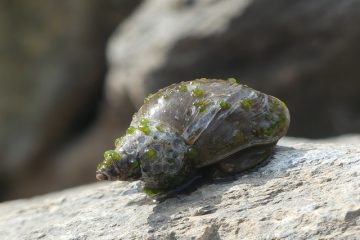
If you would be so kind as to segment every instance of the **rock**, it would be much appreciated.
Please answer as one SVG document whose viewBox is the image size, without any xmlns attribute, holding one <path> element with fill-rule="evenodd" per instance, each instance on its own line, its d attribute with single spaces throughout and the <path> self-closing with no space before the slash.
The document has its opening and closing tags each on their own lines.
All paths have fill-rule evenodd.
<svg viewBox="0 0 360 240">
<path fill-rule="evenodd" d="M 114 106 L 118 106 L 122 102 L 118 100 L 127 93 L 136 106 L 142 105 L 144 97 L 148 94 L 179 80 L 191 80 L 197 77 L 205 77 L 194 74 L 195 69 L 190 66 L 188 76 L 173 75 L 165 78 L 159 74 L 158 78 L 151 77 L 151 73 L 166 65 L 167 56 L 175 45 L 180 41 L 192 37 L 208 37 L 219 34 L 225 30 L 230 23 L 231 19 L 241 14 L 249 1 L 228 0 L 222 1 L 205 0 L 201 1 L 197 1 L 177 0 L 173 1 L 159 0 L 150 0 L 139 7 L 134 14 L 125 21 L 113 35 L 110 39 L 107 53 L 110 66 L 106 84 L 107 89 L 106 93 L 110 103 Z M 193 55 L 185 56 L 177 60 L 185 64 L 191 64 Z M 205 68 L 203 74 L 207 74 Z M 192 44 L 187 47 L 192 48 Z"/>
<path fill-rule="evenodd" d="M 220 78 L 235 77 L 241 82 L 280 98 L 286 102 L 295 120 L 290 127 L 289 134 L 293 136 L 319 138 L 360 131 L 360 111 L 358 107 L 360 100 L 360 70 L 358 66 L 360 49 L 359 44 L 360 29 L 353 26 L 360 20 L 360 2 L 356 0 L 343 1 L 331 0 L 305 0 L 295 3 L 284 0 L 244 0 L 202 1 L 180 0 L 150 0 L 141 6 L 118 30 L 112 37 L 109 44 L 108 57 L 111 65 L 106 84 L 108 98 L 112 106 L 122 108 L 120 99 L 124 95 L 129 95 L 133 103 L 137 106 L 141 105 L 143 99 L 147 94 L 173 82 L 202 77 Z"/>
<path fill-rule="evenodd" d="M 139 189 L 139 182 L 108 182 L 88 185 L 33 198 L 0 203 L 0 236 L 4 239 L 146 239 L 309 239 L 360 239 L 360 144 L 318 143 L 308 140 L 305 143 L 294 138 L 289 141 L 285 139 L 277 147 L 274 155 L 267 164 L 240 175 L 235 180 L 223 181 L 205 184 L 192 192 L 157 203 L 150 201 Z M 194 214 L 199 212 L 204 214 Z"/>
<path fill-rule="evenodd" d="M 0 58 L 0 160 L 0 200 L 30 195 L 48 189 L 43 183 L 50 179 L 44 174 L 50 166 L 57 164 L 53 161 L 58 153 L 68 145 L 69 139 L 75 140 L 80 134 L 84 132 L 97 113 L 98 107 L 102 97 L 102 90 L 106 68 L 105 53 L 106 41 L 115 27 L 139 4 L 140 0 L 106 1 L 92 1 L 80 0 L 75 2 L 70 0 L 60 1 L 55 0 L 31 2 L 21 0 L 17 1 L 0 1 L 0 47 L 2 51 Z M 52 187 L 58 184 L 53 182 Z M 12 188 L 18 189 L 13 192 Z"/>
</svg>

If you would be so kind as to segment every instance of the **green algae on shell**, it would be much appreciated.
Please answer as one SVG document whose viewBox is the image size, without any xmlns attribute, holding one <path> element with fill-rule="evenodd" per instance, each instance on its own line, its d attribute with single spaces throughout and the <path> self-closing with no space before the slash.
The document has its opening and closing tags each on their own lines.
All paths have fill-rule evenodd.
<svg viewBox="0 0 360 240">
<path fill-rule="evenodd" d="M 249 111 L 252 105 L 252 100 L 248 98 L 245 98 L 240 101 L 240 105 L 245 111 Z"/>
<path fill-rule="evenodd" d="M 120 156 L 119 153 L 115 152 L 117 151 L 111 150 L 107 150 L 109 151 L 105 151 L 104 155 L 104 159 L 107 160 L 120 160 Z"/>
<path fill-rule="evenodd" d="M 131 126 L 126 130 L 126 134 L 133 134 L 136 130 L 136 128 Z"/>
<path fill-rule="evenodd" d="M 157 154 L 155 150 L 150 148 L 146 149 L 145 148 L 145 153 L 144 153 L 146 158 L 149 159 L 154 159 L 152 158 L 156 157 Z"/>
<path fill-rule="evenodd" d="M 229 80 L 228 81 L 232 84 L 237 84 L 238 83 L 236 79 L 232 77 L 227 79 Z"/>
<path fill-rule="evenodd" d="M 219 103 L 220 108 L 224 110 L 229 109 L 231 105 L 224 100 L 221 100 Z"/>
<path fill-rule="evenodd" d="M 198 108 L 201 113 L 205 111 L 206 110 L 206 106 L 208 103 L 207 101 L 203 100 L 197 100 L 194 102 L 194 106 Z"/>
<path fill-rule="evenodd" d="M 118 153 L 114 150 L 108 150 L 104 152 L 104 161 L 99 164 L 98 163 L 97 169 L 99 170 L 107 167 L 112 165 L 114 161 L 119 161 L 121 158 L 120 154 Z"/>
<path fill-rule="evenodd" d="M 204 93 L 203 90 L 199 89 L 201 88 L 196 87 L 192 92 L 192 95 L 199 98 L 200 97 L 202 97 Z"/>
<path fill-rule="evenodd" d="M 188 90 L 186 84 L 184 83 L 180 83 L 178 87 L 177 88 L 176 87 L 177 91 L 182 92 L 186 92 Z"/>
<path fill-rule="evenodd" d="M 191 159 L 196 159 L 199 155 L 198 149 L 197 151 L 196 148 L 192 147 L 190 147 L 185 154 L 185 156 Z"/>
</svg>

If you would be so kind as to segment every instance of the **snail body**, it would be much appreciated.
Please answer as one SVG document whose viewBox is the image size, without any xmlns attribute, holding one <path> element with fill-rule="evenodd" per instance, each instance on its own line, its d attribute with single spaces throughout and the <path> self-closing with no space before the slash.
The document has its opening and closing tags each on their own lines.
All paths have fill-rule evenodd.
<svg viewBox="0 0 360 240">
<path fill-rule="evenodd" d="M 146 98 L 144 104 L 134 116 L 125 136 L 115 141 L 115 150 L 106 151 L 104 155 L 105 159 L 98 165 L 96 177 L 100 180 L 142 180 L 147 188 L 159 190 L 167 190 L 182 185 L 194 177 L 198 170 L 205 167 L 212 166 L 220 172 L 228 174 L 240 172 L 254 166 L 268 158 L 279 139 L 286 134 L 290 121 L 289 111 L 283 102 L 272 96 L 262 93 L 244 85 L 237 84 L 235 80 L 199 79 L 171 85 Z"/>
</svg>

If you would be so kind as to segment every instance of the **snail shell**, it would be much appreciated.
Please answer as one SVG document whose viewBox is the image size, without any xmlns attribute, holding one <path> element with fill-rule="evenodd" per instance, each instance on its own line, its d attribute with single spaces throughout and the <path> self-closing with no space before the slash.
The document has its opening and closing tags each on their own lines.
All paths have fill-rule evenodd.
<svg viewBox="0 0 360 240">
<path fill-rule="evenodd" d="M 105 160 L 97 166 L 97 178 L 101 180 L 133 180 L 142 179 L 147 187 L 155 189 L 169 189 L 185 183 L 193 177 L 199 168 L 218 164 L 220 170 L 224 172 L 237 172 L 253 166 L 267 158 L 271 153 L 278 140 L 286 134 L 290 121 L 289 111 L 283 102 L 274 97 L 255 90 L 245 85 L 237 84 L 235 79 L 224 80 L 210 79 L 200 79 L 171 85 L 146 98 L 144 104 L 134 116 L 125 136 L 115 141 L 116 149 L 105 152 Z"/>
</svg>

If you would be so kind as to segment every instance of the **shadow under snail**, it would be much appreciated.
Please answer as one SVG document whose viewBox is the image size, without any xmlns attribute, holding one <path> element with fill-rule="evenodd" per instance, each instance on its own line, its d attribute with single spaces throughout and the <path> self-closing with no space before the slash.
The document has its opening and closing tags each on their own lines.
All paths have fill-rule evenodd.
<svg viewBox="0 0 360 240">
<path fill-rule="evenodd" d="M 165 192 L 188 183 L 199 173 L 199 169 L 210 166 L 219 175 L 235 174 L 255 166 L 270 156 L 278 140 L 286 134 L 290 121 L 289 111 L 284 103 L 276 98 L 253 89 L 245 85 L 238 84 L 233 77 L 227 80 L 211 79 L 200 79 L 174 84 L 162 89 L 146 98 L 144 104 L 134 116 L 125 136 L 115 140 L 115 149 L 104 152 L 104 159 L 97 167 L 96 176 L 97 180 L 142 180 L 145 185 L 144 189 L 149 195 L 159 192 Z"/>
</svg>

